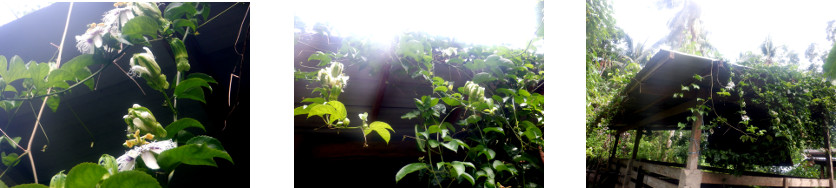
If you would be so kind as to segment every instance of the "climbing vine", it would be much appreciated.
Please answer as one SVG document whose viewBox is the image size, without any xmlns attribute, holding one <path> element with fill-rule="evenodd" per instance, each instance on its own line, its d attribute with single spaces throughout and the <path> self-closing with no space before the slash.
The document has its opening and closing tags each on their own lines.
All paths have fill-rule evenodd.
<svg viewBox="0 0 836 188">
<path fill-rule="evenodd" d="M 447 37 L 435 36 L 426 33 L 412 32 L 401 34 L 388 47 L 372 46 L 368 39 L 348 37 L 340 39 L 340 45 L 333 50 L 320 50 L 307 57 L 309 61 L 317 59 L 320 63 L 311 71 L 296 70 L 296 80 L 307 80 L 310 85 L 319 85 L 309 89 L 321 96 L 302 100 L 303 105 L 294 110 L 295 115 L 319 116 L 328 128 L 351 129 L 348 119 L 341 115 L 342 105 L 335 105 L 342 90 L 348 77 L 335 70 L 343 70 L 343 66 L 357 66 L 366 71 L 376 73 L 385 71 L 406 76 L 425 83 L 416 90 L 427 94 L 413 97 L 415 109 L 402 115 L 402 119 L 414 120 L 415 125 L 393 125 L 398 126 L 412 126 L 413 134 L 404 135 L 404 139 L 414 140 L 422 155 L 412 162 L 405 162 L 399 171 L 393 175 L 396 183 L 406 178 L 417 178 L 434 187 L 466 186 L 485 187 L 543 187 L 544 125 L 544 55 L 537 52 L 537 45 L 529 45 L 524 49 L 514 49 L 504 46 L 488 46 L 464 44 Z M 389 142 L 389 124 L 376 128 L 374 123 L 359 126 L 367 134 L 373 129 L 385 140 Z M 314 113 L 315 108 L 327 105 L 335 109 L 334 113 Z M 314 27 L 317 35 L 324 36 L 328 34 L 328 27 Z M 310 35 L 303 33 L 297 35 L 297 41 L 305 41 L 299 39 Z M 543 39 L 541 33 L 532 43 Z M 365 113 L 359 116 L 365 122 Z"/>
<path fill-rule="evenodd" d="M 189 73 L 191 61 L 184 41 L 190 36 L 197 34 L 198 23 L 206 23 L 209 13 L 209 5 L 205 3 L 173 3 L 161 4 L 150 2 L 113 3 L 114 9 L 104 13 L 100 23 L 89 24 L 86 32 L 75 36 L 75 46 L 82 54 L 61 65 L 61 51 L 54 62 L 25 62 L 16 55 L 10 59 L 0 55 L 0 106 L 6 113 L 15 113 L 24 102 L 43 101 L 27 148 L 19 145 L 20 137 L 11 137 L 4 132 L 0 140 L 9 142 L 11 146 L 24 151 L 20 153 L 2 154 L 3 163 L 8 169 L 17 164 L 22 156 L 29 156 L 35 183 L 19 185 L 14 187 L 45 187 L 38 179 L 31 146 L 44 106 L 48 106 L 54 113 L 60 104 L 61 94 L 79 86 L 86 86 L 92 91 L 95 83 L 93 77 L 120 60 L 129 60 L 130 69 L 125 75 L 137 80 L 144 79 L 146 84 L 165 98 L 161 104 L 143 104 L 167 106 L 174 117 L 172 124 L 164 125 L 155 117 L 154 112 L 139 104 L 128 107 L 123 117 L 127 131 L 112 134 L 127 135 L 123 145 L 127 151 L 123 154 L 113 154 L 120 157 L 103 154 L 96 164 L 87 162 L 73 166 L 66 174 L 62 171 L 53 176 L 48 187 L 164 187 L 167 180 L 178 177 L 173 173 L 179 164 L 216 166 L 215 157 L 233 162 L 232 157 L 228 154 L 219 140 L 205 135 L 193 135 L 192 131 L 205 130 L 204 126 L 196 119 L 178 116 L 177 99 L 188 99 L 206 103 L 204 89 L 212 90 L 211 84 L 218 84 L 211 76 L 201 73 Z M 168 47 L 176 66 L 176 75 L 165 75 L 158 62 L 162 62 L 150 47 L 152 43 Z M 100 69 L 92 72 L 88 67 L 102 64 Z M 72 13 L 72 3 L 67 16 L 68 23 Z M 137 49 L 143 49 L 138 53 L 128 53 Z"/>
</svg>

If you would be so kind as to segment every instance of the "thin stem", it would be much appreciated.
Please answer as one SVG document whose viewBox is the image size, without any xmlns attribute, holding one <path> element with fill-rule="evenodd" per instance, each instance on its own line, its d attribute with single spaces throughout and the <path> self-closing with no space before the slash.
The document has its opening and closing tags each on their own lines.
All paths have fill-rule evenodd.
<svg viewBox="0 0 836 188">
<path fill-rule="evenodd" d="M 236 2 L 236 3 L 230 6 L 229 7 L 218 14 L 214 16 L 197 27 L 198 28 L 199 28 L 210 22 L 219 16 L 225 13 L 232 8 L 238 4 L 240 2 Z"/>
<path fill-rule="evenodd" d="M 168 103 L 167 105 L 170 109 L 176 118 L 176 116 L 177 114 L 177 112 L 175 108 L 174 110 L 173 104 L 171 102 L 171 98 L 163 91 L 160 92 L 164 95 L 165 99 L 165 102 Z M 175 117 L 175 121 L 176 119 Z"/>
<path fill-rule="evenodd" d="M 34 160 L 33 155 L 31 152 L 31 146 L 35 136 L 38 126 L 37 126 L 40 122 L 40 120 L 43 114 L 43 110 L 48 100 L 49 96 L 45 96 L 43 100 L 42 104 L 35 123 L 33 126 L 33 129 L 29 139 L 26 151 L 29 153 L 29 158 L 32 169 L 33 176 L 36 184 L 39 183 L 38 179 Z M 56 68 L 60 67 L 63 48 L 64 43 L 66 36 L 70 18 L 71 16 L 73 5 L 72 1 L 69 6 L 63 34 L 62 35 L 61 43 L 60 44 L 58 56 L 56 60 Z M 50 93 L 52 88 L 48 88 L 46 93 Z"/>
<path fill-rule="evenodd" d="M 120 71 L 122 71 L 124 74 L 125 75 L 134 82 L 137 87 L 139 88 L 143 95 L 147 95 L 146 94 L 142 88 L 134 78 L 120 66 L 115 62 L 119 59 L 121 59 L 122 56 L 118 57 L 120 58 L 115 59 L 112 63 L 118 67 Z M 124 52 L 128 50 L 123 51 Z"/>
<path fill-rule="evenodd" d="M 88 80 L 101 73 L 101 71 L 110 65 L 111 64 L 106 64 L 106 65 L 102 67 L 98 70 L 89 76 L 79 81 L 72 85 L 71 85 L 66 89 L 58 91 L 51 93 L 48 90 L 47 94 L 40 95 L 29 97 L 22 98 L 18 98 L 4 99 L 5 100 L 28 100 L 49 96 L 54 96 L 62 93 L 67 92 L 71 89 L 82 84 Z"/>
<path fill-rule="evenodd" d="M 9 167 L 5 169 L 4 169 L 2 173 L 0 173 L 0 177 L 4 176 L 7 171 L 13 167 Z M 20 160 L 23 156 L 27 155 L 28 151 L 27 153 L 26 151 L 20 155 L 15 161 Z"/>
<path fill-rule="evenodd" d="M 10 138 L 12 137 L 8 136 L 6 132 L 1 129 L 0 128 L 0 133 L 1 131 L 3 135 L 7 138 L 9 138 L 8 140 L 13 143 L 19 148 L 25 151 L 26 149 L 21 146 L 16 142 L 12 139 Z M 1 175 L 0 175 L 1 178 L 3 176 Z"/>
</svg>

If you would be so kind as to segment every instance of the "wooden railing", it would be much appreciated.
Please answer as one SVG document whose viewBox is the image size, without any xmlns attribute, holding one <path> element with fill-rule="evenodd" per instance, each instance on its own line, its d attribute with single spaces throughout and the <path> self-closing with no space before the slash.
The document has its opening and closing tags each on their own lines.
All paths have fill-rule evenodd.
<svg viewBox="0 0 836 188">
<path fill-rule="evenodd" d="M 701 184 L 714 184 L 727 185 L 750 186 L 787 187 L 830 187 L 828 179 L 817 179 L 789 177 L 773 177 L 763 176 L 743 175 L 737 176 L 729 174 L 713 172 L 709 172 L 702 170 Z M 637 187 L 637 184 L 651 187 L 666 188 L 677 188 L 681 173 L 684 169 L 680 167 L 670 166 L 638 161 L 633 161 L 629 173 L 630 179 L 627 183 L 627 187 Z M 610 167 L 617 167 L 620 177 L 616 187 L 622 187 L 624 183 L 623 176 L 628 173 L 627 163 L 627 159 L 619 159 Z"/>
</svg>

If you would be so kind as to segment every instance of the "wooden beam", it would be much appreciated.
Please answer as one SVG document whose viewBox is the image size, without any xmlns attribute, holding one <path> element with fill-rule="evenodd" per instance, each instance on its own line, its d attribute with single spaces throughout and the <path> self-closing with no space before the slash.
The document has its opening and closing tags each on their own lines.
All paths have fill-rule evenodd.
<svg viewBox="0 0 836 188">
<path fill-rule="evenodd" d="M 679 178 L 679 183 L 678 187 L 682 188 L 687 187 L 695 188 L 700 186 L 702 182 L 702 171 L 698 170 L 699 160 L 699 156 L 701 137 L 701 127 L 703 123 L 703 118 L 701 114 L 694 114 L 697 118 L 694 122 L 692 126 L 692 139 L 690 140 L 688 156 L 685 169 L 682 169 Z"/>
<path fill-rule="evenodd" d="M 832 154 L 832 150 L 830 141 L 830 130 L 827 121 L 825 121 L 824 125 L 825 138 L 825 145 L 827 152 L 826 158 L 828 162 L 828 170 L 827 170 L 829 174 L 828 178 L 829 182 L 829 187 L 833 188 L 834 186 L 835 188 L 833 179 L 834 175 L 833 171 Z"/>
<path fill-rule="evenodd" d="M 668 166 L 653 164 L 636 161 L 637 164 L 641 166 L 643 170 L 660 175 L 671 178 L 678 178 L 679 173 L 681 168 L 672 167 Z"/>
<path fill-rule="evenodd" d="M 752 186 L 786 187 L 826 187 L 828 183 L 828 179 L 791 178 L 787 177 L 773 177 L 751 176 L 744 175 L 740 176 L 736 176 L 729 174 L 725 174 L 710 172 L 703 172 L 702 183 L 707 184 L 733 185 Z"/>
<path fill-rule="evenodd" d="M 619 141 L 621 136 L 621 134 L 616 133 L 615 136 L 615 141 L 612 147 L 610 158 L 608 163 L 610 163 L 611 164 L 614 159 L 615 159 L 618 146 Z"/>
<path fill-rule="evenodd" d="M 646 125 L 662 119 L 682 113 L 688 111 L 688 109 L 696 106 L 697 102 L 695 99 L 690 101 L 686 102 L 661 112 L 649 117 L 643 119 L 636 123 L 634 123 L 618 130 L 619 133 L 622 133 L 634 128 Z"/>
<path fill-rule="evenodd" d="M 651 176 L 645 176 L 643 179 L 643 183 L 648 186 L 656 188 L 676 188 L 677 186 L 668 182 L 667 182 Z"/>
<path fill-rule="evenodd" d="M 641 129 L 637 129 L 636 132 L 636 138 L 635 138 L 633 150 L 631 158 L 628 162 L 627 164 L 628 170 L 625 177 L 625 182 L 629 181 L 633 166 L 633 162 L 634 162 L 637 156 L 638 149 L 644 131 Z"/>
<path fill-rule="evenodd" d="M 628 89 L 623 93 L 621 94 L 627 94 L 633 92 L 638 86 L 652 75 L 657 70 L 663 65 L 669 62 L 675 58 L 675 54 L 674 52 L 670 52 L 668 56 L 667 56 L 662 60 L 659 63 L 655 64 L 650 67 L 646 67 L 643 69 L 647 69 L 649 70 L 645 74 L 637 75 L 636 82 L 631 82 Z"/>
</svg>

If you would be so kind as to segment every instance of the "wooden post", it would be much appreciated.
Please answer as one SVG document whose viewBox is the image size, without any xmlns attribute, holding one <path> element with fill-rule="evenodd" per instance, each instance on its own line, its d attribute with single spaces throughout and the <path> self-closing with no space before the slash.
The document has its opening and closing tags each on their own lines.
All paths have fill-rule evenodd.
<svg viewBox="0 0 836 188">
<path fill-rule="evenodd" d="M 690 141 L 690 145 L 686 164 L 686 168 L 681 170 L 679 179 L 679 183 L 678 187 L 683 188 L 697 188 L 701 186 L 702 176 L 702 172 L 698 169 L 699 161 L 699 156 L 701 137 L 701 127 L 703 123 L 703 118 L 701 114 L 693 114 L 697 117 L 692 126 L 692 140 Z"/>
<path fill-rule="evenodd" d="M 831 148 L 830 137 L 830 132 L 829 125 L 827 121 L 826 120 L 824 124 L 825 134 L 825 143 L 827 154 L 826 158 L 828 166 L 828 170 L 829 176 L 828 175 L 829 183 L 830 187 L 833 188 L 834 187 L 833 174 L 833 169 Z"/>
<path fill-rule="evenodd" d="M 630 173 L 632 168 L 632 164 L 635 159 L 636 159 L 639 145 L 640 145 L 640 141 L 642 137 L 644 131 L 640 128 L 636 130 L 636 138 L 635 138 L 633 150 L 632 155 L 630 159 L 627 164 L 626 172 L 625 174 L 623 187 L 625 188 L 629 186 L 628 185 L 630 181 Z"/>
<path fill-rule="evenodd" d="M 613 160 L 615 160 L 617 150 L 619 142 L 621 135 L 620 133 L 616 132 L 615 137 L 615 141 L 611 150 L 611 154 L 609 160 L 607 168 L 608 166 L 608 168 L 612 166 L 613 162 Z M 616 169 L 617 171 L 617 168 Z"/>
</svg>

